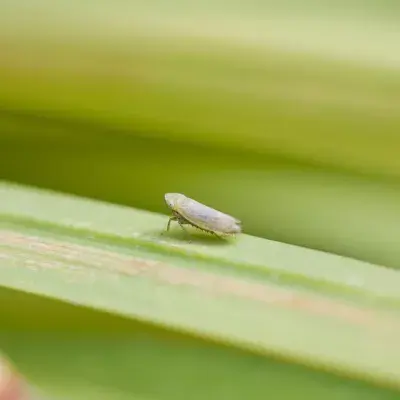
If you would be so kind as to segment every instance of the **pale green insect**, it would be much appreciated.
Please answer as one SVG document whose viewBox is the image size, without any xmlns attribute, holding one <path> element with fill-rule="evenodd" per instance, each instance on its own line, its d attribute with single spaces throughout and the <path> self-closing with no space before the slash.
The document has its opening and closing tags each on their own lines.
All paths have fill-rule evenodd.
<svg viewBox="0 0 400 400">
<path fill-rule="evenodd" d="M 219 237 L 241 233 L 241 221 L 229 215 L 223 213 L 189 198 L 182 194 L 176 193 L 169 193 L 165 194 L 165 202 L 172 211 L 172 215 L 169 220 L 167 226 L 166 231 L 169 230 L 171 221 L 176 221 L 188 236 L 189 234 L 183 225 L 188 224 L 215 235 Z"/>
</svg>

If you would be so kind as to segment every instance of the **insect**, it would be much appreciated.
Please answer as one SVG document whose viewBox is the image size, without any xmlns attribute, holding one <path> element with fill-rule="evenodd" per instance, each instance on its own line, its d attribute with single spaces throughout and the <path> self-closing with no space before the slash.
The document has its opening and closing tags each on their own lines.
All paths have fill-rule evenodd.
<svg viewBox="0 0 400 400">
<path fill-rule="evenodd" d="M 172 221 L 176 221 L 188 236 L 191 237 L 183 225 L 187 224 L 209 233 L 213 234 L 221 238 L 228 235 L 234 235 L 241 232 L 241 221 L 229 215 L 223 213 L 189 198 L 182 194 L 178 193 L 168 193 L 164 195 L 167 206 L 172 210 L 172 214 L 167 224 L 166 231 L 168 231 Z"/>
</svg>

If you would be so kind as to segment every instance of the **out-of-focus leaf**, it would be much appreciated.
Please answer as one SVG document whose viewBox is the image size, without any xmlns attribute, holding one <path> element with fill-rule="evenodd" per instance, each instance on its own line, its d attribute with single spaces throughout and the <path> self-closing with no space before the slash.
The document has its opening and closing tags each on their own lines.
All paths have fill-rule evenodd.
<svg viewBox="0 0 400 400">
<path fill-rule="evenodd" d="M 168 13 L 162 2 L 133 1 L 106 1 L 83 5 L 81 1 L 61 2 L 39 0 L 32 2 L 5 2 L 2 6 L 0 31 L 2 56 L 0 100 L 4 110 L 36 113 L 93 122 L 109 128 L 119 128 L 148 136 L 283 155 L 324 165 L 399 176 L 400 166 L 396 150 L 400 142 L 398 131 L 400 120 L 400 58 L 398 48 L 400 32 L 392 29 L 398 22 L 395 3 L 385 2 L 379 6 L 371 4 L 360 13 L 358 2 L 352 1 L 335 5 L 334 13 L 329 3 L 316 8 L 313 1 L 305 2 L 300 12 L 294 0 L 281 5 L 274 2 L 248 2 L 227 8 L 225 2 L 195 3 L 188 8 L 178 1 L 168 2 Z"/>
</svg>

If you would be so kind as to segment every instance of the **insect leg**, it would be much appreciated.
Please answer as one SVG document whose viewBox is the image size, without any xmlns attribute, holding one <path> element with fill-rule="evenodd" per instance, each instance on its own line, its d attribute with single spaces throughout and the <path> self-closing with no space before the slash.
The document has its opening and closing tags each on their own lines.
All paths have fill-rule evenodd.
<svg viewBox="0 0 400 400">
<path fill-rule="evenodd" d="M 165 234 L 164 233 L 169 231 L 170 227 L 171 221 L 175 221 L 177 220 L 176 216 L 172 215 L 169 219 L 165 231 L 161 232 L 161 235 Z"/>
<path fill-rule="evenodd" d="M 187 230 L 183 225 L 183 222 L 178 219 L 177 220 L 177 221 L 182 229 L 185 233 L 189 241 L 190 243 L 191 241 L 191 236 Z"/>
<path fill-rule="evenodd" d="M 169 219 L 167 224 L 166 231 L 169 231 L 171 222 L 173 221 L 177 221 L 177 219 L 175 215 L 172 215 Z"/>
<path fill-rule="evenodd" d="M 177 221 L 179 225 L 185 233 L 188 238 L 189 238 L 189 242 L 191 242 L 191 236 L 187 230 L 187 229 L 182 225 L 186 223 L 186 220 L 185 220 L 174 214 L 169 218 L 166 229 L 163 233 L 168 232 L 170 228 L 170 225 L 172 221 Z"/>
<path fill-rule="evenodd" d="M 234 235 L 227 233 L 220 233 L 212 232 L 212 234 L 219 238 L 219 239 L 224 240 L 228 238 L 228 237 L 232 237 L 233 236 L 234 238 Z"/>
</svg>

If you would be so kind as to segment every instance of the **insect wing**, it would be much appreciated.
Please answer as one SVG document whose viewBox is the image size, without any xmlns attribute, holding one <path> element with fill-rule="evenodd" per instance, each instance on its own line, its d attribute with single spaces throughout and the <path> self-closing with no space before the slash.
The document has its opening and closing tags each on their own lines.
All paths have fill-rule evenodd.
<svg viewBox="0 0 400 400">
<path fill-rule="evenodd" d="M 203 229 L 215 232 L 223 232 L 229 231 L 232 226 L 238 222 L 232 217 L 219 211 L 198 202 L 192 199 L 187 198 L 183 203 L 181 203 L 178 211 L 184 218 L 193 224 Z"/>
</svg>

